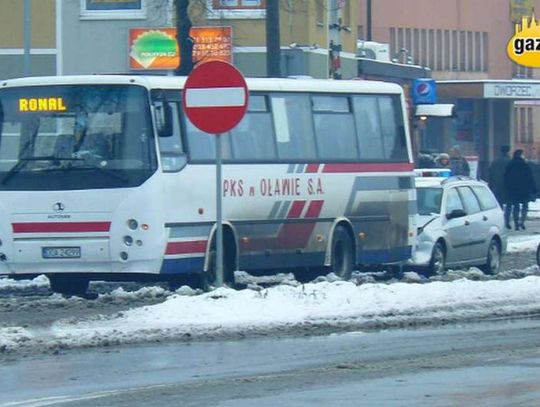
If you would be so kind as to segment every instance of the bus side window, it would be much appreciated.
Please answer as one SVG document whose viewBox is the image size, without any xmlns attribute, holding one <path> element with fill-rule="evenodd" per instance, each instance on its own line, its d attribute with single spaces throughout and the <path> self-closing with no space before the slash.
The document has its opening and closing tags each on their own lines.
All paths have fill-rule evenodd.
<svg viewBox="0 0 540 407">
<path fill-rule="evenodd" d="M 400 103 L 399 98 L 391 96 L 378 96 L 380 114 L 382 119 L 381 124 L 382 133 L 384 146 L 385 158 L 395 160 L 400 159 L 402 160 L 407 159 L 407 150 L 402 115 L 400 115 L 401 110 L 399 109 Z"/>
<path fill-rule="evenodd" d="M 242 120 L 236 127 L 231 130 L 231 141 L 234 159 L 242 161 L 255 160 L 275 160 L 276 156 L 276 150 L 275 141 L 270 114 L 268 111 L 266 95 L 250 95 L 248 109 L 248 111 Z"/>
<path fill-rule="evenodd" d="M 376 96 L 353 96 L 353 107 L 361 159 L 375 160 L 380 160 L 384 158 L 384 151 L 381 126 L 380 123 L 381 121 Z"/>
<path fill-rule="evenodd" d="M 203 132 L 193 125 L 187 116 L 184 115 L 186 127 L 188 149 L 190 160 L 197 161 L 215 161 L 216 157 L 216 153 L 215 149 L 216 143 L 216 135 Z M 230 161 L 231 157 L 230 136 L 230 132 L 220 135 L 222 143 L 222 158 L 226 161 Z"/>
<path fill-rule="evenodd" d="M 315 135 L 319 157 L 323 159 L 338 160 L 349 160 L 357 158 L 358 152 L 353 116 L 350 111 L 349 102 L 348 98 L 343 96 L 313 96 L 312 98 L 315 127 Z"/>
<path fill-rule="evenodd" d="M 187 161 L 184 153 L 184 149 L 182 144 L 179 120 L 179 102 L 167 102 L 171 110 L 172 128 L 172 135 L 165 137 L 158 137 L 159 150 L 160 152 L 162 167 L 164 172 L 176 172 L 183 168 Z"/>
<path fill-rule="evenodd" d="M 272 115 L 278 150 L 278 155 L 281 160 L 298 161 L 303 162 L 316 159 L 315 145 L 314 140 L 313 123 L 311 113 L 310 100 L 308 95 L 282 94 L 275 94 L 271 96 Z"/>
</svg>

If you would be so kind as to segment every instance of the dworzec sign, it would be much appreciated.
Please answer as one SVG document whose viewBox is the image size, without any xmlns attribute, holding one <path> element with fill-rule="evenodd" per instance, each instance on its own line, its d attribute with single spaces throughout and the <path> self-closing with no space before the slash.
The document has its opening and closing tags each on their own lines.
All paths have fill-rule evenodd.
<svg viewBox="0 0 540 407">
<path fill-rule="evenodd" d="M 540 99 L 540 83 L 531 83 L 499 82 L 497 83 L 484 83 L 484 98 L 514 99 Z"/>
</svg>

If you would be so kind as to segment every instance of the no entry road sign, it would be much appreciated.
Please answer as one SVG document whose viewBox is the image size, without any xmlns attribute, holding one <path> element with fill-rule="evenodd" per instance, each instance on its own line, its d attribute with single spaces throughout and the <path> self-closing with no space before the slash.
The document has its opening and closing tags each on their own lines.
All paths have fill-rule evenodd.
<svg viewBox="0 0 540 407">
<path fill-rule="evenodd" d="M 248 101 L 248 91 L 246 82 L 242 74 L 232 65 L 222 61 L 212 61 L 196 66 L 188 77 L 184 87 L 183 100 L 184 110 L 192 123 L 199 129 L 208 133 L 219 134 L 229 131 L 239 123 L 245 114 Z"/>
</svg>

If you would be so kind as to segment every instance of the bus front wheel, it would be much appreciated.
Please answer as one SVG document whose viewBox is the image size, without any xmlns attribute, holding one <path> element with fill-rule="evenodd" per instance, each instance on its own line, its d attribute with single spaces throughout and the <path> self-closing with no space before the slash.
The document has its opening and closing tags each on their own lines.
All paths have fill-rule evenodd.
<svg viewBox="0 0 540 407">
<path fill-rule="evenodd" d="M 65 275 L 48 275 L 50 286 L 51 291 L 64 295 L 74 295 L 79 296 L 84 295 L 87 293 L 89 286 L 89 279 L 81 276 Z"/>
</svg>

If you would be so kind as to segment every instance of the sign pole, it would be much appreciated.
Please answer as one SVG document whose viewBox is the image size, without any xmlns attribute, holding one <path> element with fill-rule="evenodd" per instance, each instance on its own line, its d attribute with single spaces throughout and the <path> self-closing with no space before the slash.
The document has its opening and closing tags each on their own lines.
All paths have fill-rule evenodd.
<svg viewBox="0 0 540 407">
<path fill-rule="evenodd" d="M 182 94 L 182 104 L 186 115 L 194 126 L 206 133 L 215 135 L 216 165 L 216 228 L 211 245 L 215 244 L 215 261 L 213 273 L 215 273 L 213 283 L 217 288 L 223 286 L 225 279 L 232 276 L 224 275 L 224 265 L 223 220 L 222 142 L 222 135 L 233 129 L 244 118 L 248 105 L 249 93 L 246 81 L 241 73 L 232 65 L 222 61 L 212 61 L 201 64 L 197 64 L 186 80 Z M 225 253 L 229 256 L 234 253 Z"/>
<path fill-rule="evenodd" d="M 216 218 L 217 228 L 216 232 L 217 236 L 216 243 L 216 283 L 217 287 L 222 287 L 224 279 L 223 272 L 223 240 L 222 217 L 222 149 L 221 134 L 216 134 L 216 208 Z"/>
</svg>

